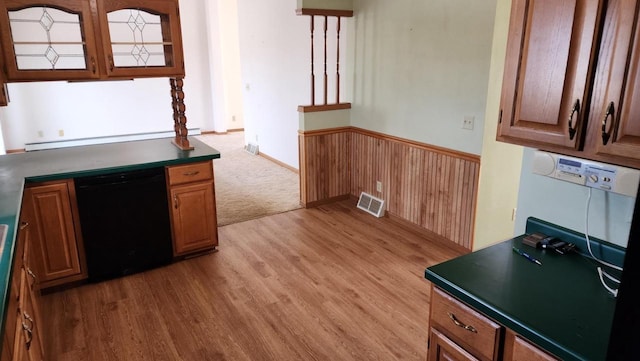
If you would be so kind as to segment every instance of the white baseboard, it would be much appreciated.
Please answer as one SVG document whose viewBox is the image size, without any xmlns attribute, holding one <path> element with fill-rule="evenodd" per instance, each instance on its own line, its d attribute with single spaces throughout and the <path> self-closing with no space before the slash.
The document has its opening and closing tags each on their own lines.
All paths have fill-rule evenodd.
<svg viewBox="0 0 640 361">
<path fill-rule="evenodd" d="M 156 132 L 120 135 L 86 138 L 73 139 L 54 141 L 31 143 L 25 143 L 25 151 L 30 151 L 51 149 L 69 147 L 87 145 L 103 144 L 110 143 L 130 141 L 164 138 L 171 138 L 175 136 L 174 131 L 168 131 L 164 132 Z M 202 134 L 200 128 L 194 128 L 192 129 L 188 129 L 189 136 Z"/>
</svg>

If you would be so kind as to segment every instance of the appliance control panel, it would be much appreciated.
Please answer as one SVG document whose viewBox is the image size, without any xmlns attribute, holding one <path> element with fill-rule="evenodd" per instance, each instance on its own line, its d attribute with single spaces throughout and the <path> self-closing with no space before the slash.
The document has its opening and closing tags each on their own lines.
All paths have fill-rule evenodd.
<svg viewBox="0 0 640 361">
<path fill-rule="evenodd" d="M 539 174 L 581 185 L 612 192 L 632 197 L 636 197 L 639 181 L 640 183 L 640 171 L 633 169 L 587 160 L 546 152 L 536 151 L 534 156 L 533 165 L 533 173 Z"/>
</svg>

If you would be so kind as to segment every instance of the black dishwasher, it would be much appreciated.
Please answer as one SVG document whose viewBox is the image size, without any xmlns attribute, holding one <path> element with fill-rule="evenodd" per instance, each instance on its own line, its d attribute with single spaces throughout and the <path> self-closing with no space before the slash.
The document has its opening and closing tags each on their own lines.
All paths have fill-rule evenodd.
<svg viewBox="0 0 640 361">
<path fill-rule="evenodd" d="M 87 261 L 89 282 L 98 281 L 134 273 L 169 263 L 172 259 L 172 245 L 164 167 L 159 167 L 93 176 L 74 178 L 81 227 Z"/>
</svg>

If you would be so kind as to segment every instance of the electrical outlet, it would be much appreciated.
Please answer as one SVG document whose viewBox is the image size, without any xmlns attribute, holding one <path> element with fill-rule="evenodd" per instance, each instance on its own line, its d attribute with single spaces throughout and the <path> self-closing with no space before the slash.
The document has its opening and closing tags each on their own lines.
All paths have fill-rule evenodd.
<svg viewBox="0 0 640 361">
<path fill-rule="evenodd" d="M 237 116 L 233 115 L 231 120 L 233 121 L 231 122 L 235 122 L 236 121 L 236 117 Z"/>
<path fill-rule="evenodd" d="M 37 133 L 38 137 L 41 138 L 44 136 L 43 132 L 42 130 L 38 130 Z"/>
<path fill-rule="evenodd" d="M 462 128 L 463 129 L 469 130 L 473 130 L 474 129 L 474 125 L 475 117 L 473 116 L 465 116 L 463 121 Z"/>
<path fill-rule="evenodd" d="M 376 191 L 378 192 L 382 192 L 383 188 L 383 185 L 381 181 L 376 181 Z"/>
<path fill-rule="evenodd" d="M 64 137 L 64 131 L 65 130 L 61 129 L 58 131 L 58 133 L 60 137 Z"/>
</svg>

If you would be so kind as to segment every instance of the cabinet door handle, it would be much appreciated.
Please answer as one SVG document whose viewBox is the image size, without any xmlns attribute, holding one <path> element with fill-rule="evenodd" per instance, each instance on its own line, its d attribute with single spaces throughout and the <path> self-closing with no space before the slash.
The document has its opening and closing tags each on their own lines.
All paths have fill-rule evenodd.
<svg viewBox="0 0 640 361">
<path fill-rule="evenodd" d="M 29 222 L 25 221 L 22 221 L 20 224 L 19 230 L 23 230 L 29 226 Z"/>
<path fill-rule="evenodd" d="M 449 312 L 448 315 L 449 317 L 455 325 L 473 333 L 477 333 L 477 331 L 473 326 L 467 325 L 459 321 L 453 313 Z"/>
<path fill-rule="evenodd" d="M 602 122 L 602 135 L 603 145 L 607 144 L 610 138 L 610 133 L 607 133 L 607 121 L 609 117 L 614 115 L 615 108 L 613 102 L 610 102 L 607 108 L 604 118 Z"/>
<path fill-rule="evenodd" d="M 96 74 L 97 69 L 96 64 L 95 57 L 93 56 L 91 56 L 91 61 L 92 73 L 95 74 Z"/>
<path fill-rule="evenodd" d="M 573 120 L 575 113 L 576 115 L 577 112 L 579 117 L 580 107 L 580 101 L 581 100 L 577 99 L 576 100 L 573 107 L 569 117 L 568 123 L 570 140 L 572 140 L 575 136 L 576 132 L 576 128 L 573 127 Z M 576 127 L 577 125 L 577 120 L 576 122 Z"/>
<path fill-rule="evenodd" d="M 177 195 L 174 195 L 174 208 L 177 209 L 178 209 L 179 205 L 179 201 L 178 200 Z"/>
<path fill-rule="evenodd" d="M 185 176 L 194 176 L 199 174 L 201 172 L 197 171 L 192 171 L 194 172 L 188 172 L 182 174 Z"/>
<path fill-rule="evenodd" d="M 109 66 L 110 72 L 113 72 L 115 67 L 114 62 L 113 56 L 111 55 L 109 55 L 108 58 L 109 62 Z"/>
<path fill-rule="evenodd" d="M 35 273 L 28 267 L 26 269 L 27 274 L 33 278 L 34 284 L 36 283 L 37 279 L 37 277 Z"/>
<path fill-rule="evenodd" d="M 32 329 L 33 329 L 34 324 L 34 320 L 33 319 L 28 313 L 24 312 L 23 313 L 23 318 L 28 321 L 30 322 L 30 324 L 29 328 Z"/>
<path fill-rule="evenodd" d="M 32 329 L 23 322 L 22 323 L 22 327 L 25 332 L 26 330 L 27 336 L 25 343 L 27 350 L 29 350 L 30 349 L 33 338 L 33 333 Z"/>
</svg>

